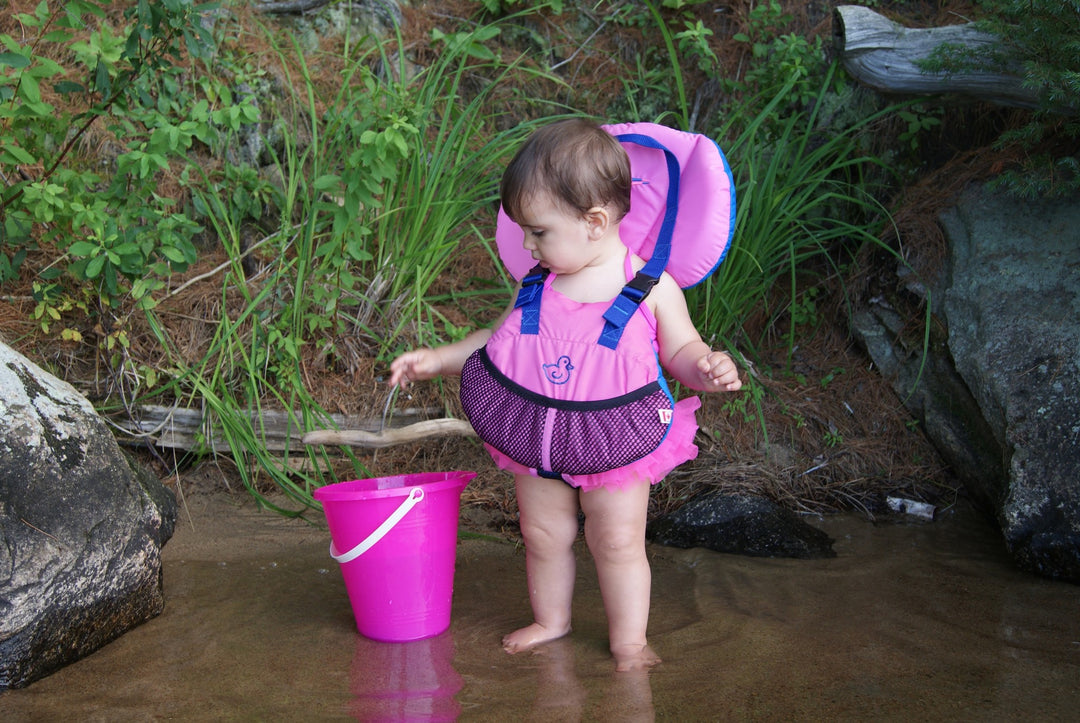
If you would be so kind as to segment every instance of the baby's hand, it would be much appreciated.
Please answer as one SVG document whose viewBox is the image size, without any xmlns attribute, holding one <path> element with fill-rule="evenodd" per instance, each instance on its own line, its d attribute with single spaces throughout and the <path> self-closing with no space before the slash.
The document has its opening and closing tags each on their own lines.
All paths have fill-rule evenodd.
<svg viewBox="0 0 1080 723">
<path fill-rule="evenodd" d="M 697 363 L 697 370 L 703 382 L 703 387 L 707 390 L 712 390 L 733 392 L 739 390 L 742 386 L 737 367 L 731 357 L 726 352 L 712 351 L 699 359 Z"/>
<path fill-rule="evenodd" d="M 400 384 L 404 387 L 413 382 L 432 378 L 439 375 L 442 370 L 442 363 L 441 358 L 436 350 L 429 348 L 421 348 L 404 353 L 393 361 L 390 366 L 391 372 L 389 382 L 391 386 Z"/>
</svg>

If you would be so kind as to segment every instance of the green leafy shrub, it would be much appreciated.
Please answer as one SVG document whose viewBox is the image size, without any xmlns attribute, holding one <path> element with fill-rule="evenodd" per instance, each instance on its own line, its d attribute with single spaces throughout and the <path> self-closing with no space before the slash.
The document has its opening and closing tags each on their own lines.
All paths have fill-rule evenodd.
<svg viewBox="0 0 1080 723">
<path fill-rule="evenodd" d="M 207 52 L 209 37 L 198 21 L 200 9 L 187 0 L 164 0 L 159 3 L 139 2 L 124 12 L 125 28 L 113 29 L 105 21 L 105 8 L 97 2 L 69 2 L 54 12 L 45 1 L 38 4 L 33 14 L 19 14 L 15 19 L 30 33 L 24 38 L 0 35 L 0 168 L 4 169 L 0 200 L 0 282 L 14 278 L 28 248 L 42 242 L 57 249 L 68 260 L 65 269 L 75 282 L 90 285 L 101 296 L 101 307 L 115 306 L 120 295 L 130 292 L 141 302 L 149 302 L 148 291 L 162 284 L 160 279 L 196 260 L 191 238 L 199 227 L 176 208 L 174 201 L 157 193 L 159 177 L 168 171 L 170 160 L 181 157 L 201 131 L 198 119 L 175 123 L 157 109 L 164 86 L 178 74 L 178 61 L 185 53 L 197 57 Z M 110 167 L 93 166 L 77 152 L 80 143 L 93 124 L 103 125 L 120 146 Z M 47 85 L 65 102 L 62 108 L 46 101 L 41 89 Z M 54 266 L 42 274 L 45 281 L 57 281 L 63 269 Z"/>
<path fill-rule="evenodd" d="M 313 462 L 301 473 L 283 457 L 266 453 L 257 413 L 267 405 L 293 413 L 297 430 L 332 426 L 328 413 L 312 397 L 302 370 L 314 357 L 327 368 L 346 372 L 357 356 L 387 358 L 400 347 L 459 338 L 467 331 L 444 317 L 440 307 L 477 293 L 465 291 L 452 301 L 431 291 L 457 253 L 477 243 L 476 216 L 494 209 L 500 167 L 536 123 L 504 121 L 509 108 L 492 94 L 506 90 L 519 66 L 483 49 L 500 32 L 497 25 L 432 37 L 441 49 L 425 67 L 413 67 L 393 51 L 402 39 L 361 38 L 342 51 L 305 52 L 295 37 L 266 34 L 281 67 L 294 69 L 296 75 L 285 86 L 294 92 L 279 108 L 296 128 L 272 154 L 273 175 L 281 181 L 270 196 L 277 218 L 258 248 L 265 264 L 258 284 L 249 283 L 240 263 L 242 227 L 249 203 L 235 199 L 238 176 L 222 179 L 208 171 L 195 183 L 198 209 L 230 255 L 221 284 L 244 296 L 241 310 L 223 308 L 211 341 L 198 363 L 189 362 L 153 309 L 146 311 L 150 324 L 176 372 L 155 391 L 212 410 L 217 436 L 226 438 L 245 484 L 265 505 L 276 506 L 261 493 L 256 477 L 265 476 L 302 508 L 315 506 L 310 491 L 325 482 L 320 449 L 287 450 L 285 456 L 308 456 Z M 318 62 L 342 68 L 329 94 L 312 67 Z M 503 303 L 510 283 L 505 279 L 480 291 Z M 362 462 L 354 459 L 357 475 L 366 475 Z M 272 125 L 281 119 L 264 117 L 260 123 Z"/>
</svg>

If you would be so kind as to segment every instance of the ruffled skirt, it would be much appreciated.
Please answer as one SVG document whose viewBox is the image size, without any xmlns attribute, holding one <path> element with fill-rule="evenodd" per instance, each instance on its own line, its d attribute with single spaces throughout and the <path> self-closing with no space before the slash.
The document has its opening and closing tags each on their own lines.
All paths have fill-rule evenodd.
<svg viewBox="0 0 1080 723">
<path fill-rule="evenodd" d="M 564 480 L 573 487 L 588 491 L 600 488 L 623 489 L 646 481 L 651 484 L 657 484 L 678 466 L 697 457 L 698 449 L 693 440 L 697 431 L 696 412 L 701 403 L 696 395 L 677 401 L 673 411 L 671 426 L 662 442 L 653 452 L 627 465 L 604 472 L 581 475 L 563 475 Z M 485 443 L 487 449 L 497 466 L 514 474 L 527 474 L 538 477 L 536 470 L 527 468 Z"/>
</svg>

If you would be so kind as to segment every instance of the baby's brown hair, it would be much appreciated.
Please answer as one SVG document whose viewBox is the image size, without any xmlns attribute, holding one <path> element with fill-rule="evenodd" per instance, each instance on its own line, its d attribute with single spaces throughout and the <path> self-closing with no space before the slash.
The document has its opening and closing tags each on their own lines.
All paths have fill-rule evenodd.
<svg viewBox="0 0 1080 723">
<path fill-rule="evenodd" d="M 527 203 L 538 195 L 547 194 L 551 200 L 582 216 L 593 207 L 608 207 L 614 211 L 614 221 L 619 222 L 630 209 L 631 176 L 629 158 L 619 142 L 598 125 L 586 119 L 576 118 L 551 123 L 534 132 L 511 161 L 503 175 L 500 190 L 502 207 L 511 219 L 517 219 Z"/>
</svg>

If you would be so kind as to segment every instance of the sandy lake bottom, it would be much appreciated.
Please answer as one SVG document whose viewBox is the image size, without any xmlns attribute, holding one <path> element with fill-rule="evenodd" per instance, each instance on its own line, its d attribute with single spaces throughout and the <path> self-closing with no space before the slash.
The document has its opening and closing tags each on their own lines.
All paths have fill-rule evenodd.
<svg viewBox="0 0 1080 723">
<path fill-rule="evenodd" d="M 340 572 L 328 555 L 329 532 L 309 524 L 258 511 L 248 499 L 216 494 L 190 498 L 164 551 L 165 612 L 93 654 L 24 689 L 0 693 L 0 719 L 5 721 L 278 720 L 648 721 L 807 720 L 1074 720 L 1080 705 L 1080 586 L 1042 579 L 1014 569 L 994 531 L 970 511 L 948 511 L 934 523 L 874 524 L 849 514 L 809 519 L 835 539 L 836 559 L 811 561 L 745 558 L 704 551 L 650 546 L 654 588 L 649 641 L 665 662 L 647 673 L 615 673 L 606 648 L 606 623 L 590 558 L 581 544 L 573 633 L 535 652 L 508 657 L 499 646 L 501 635 L 529 621 L 522 550 L 511 542 L 464 538 L 458 545 L 452 623 L 446 634 L 413 643 L 380 643 L 358 636 Z"/>
</svg>

